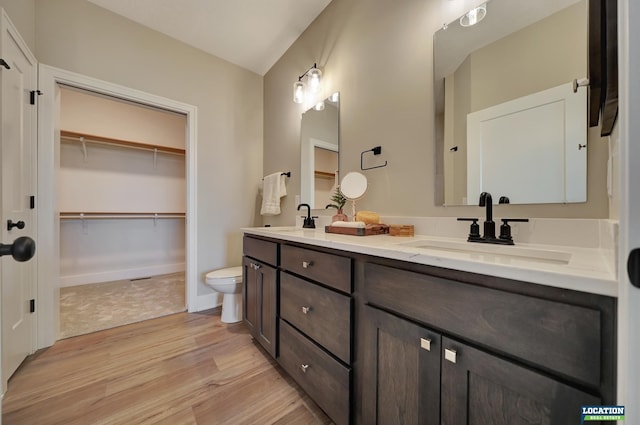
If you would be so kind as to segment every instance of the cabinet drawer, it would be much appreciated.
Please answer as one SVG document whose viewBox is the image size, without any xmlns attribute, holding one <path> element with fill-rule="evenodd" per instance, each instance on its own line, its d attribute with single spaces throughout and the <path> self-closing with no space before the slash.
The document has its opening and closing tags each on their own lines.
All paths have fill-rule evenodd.
<svg viewBox="0 0 640 425">
<path fill-rule="evenodd" d="M 451 334 L 536 365 L 595 387 L 600 386 L 602 346 L 601 311 L 468 284 L 433 276 L 369 263 L 365 265 L 365 297 L 367 302 L 437 328 L 444 329 Z"/>
<path fill-rule="evenodd" d="M 271 265 L 276 266 L 278 265 L 278 244 L 276 243 L 250 237 L 245 235 L 243 239 L 243 251 L 244 255 L 264 262 Z"/>
<path fill-rule="evenodd" d="M 336 424 L 340 425 L 349 423 L 350 390 L 351 370 L 343 366 L 284 321 L 280 319 L 280 354 L 278 361 L 281 365 L 307 393 L 327 414 Z"/>
<path fill-rule="evenodd" d="M 281 249 L 281 258 L 282 268 L 339 290 L 346 293 L 352 293 L 352 261 L 350 258 L 287 245 L 283 245 Z"/>
<path fill-rule="evenodd" d="M 286 320 L 349 365 L 351 358 L 351 299 L 347 296 L 309 282 L 286 273 L 282 273 L 280 288 L 280 317 Z"/>
</svg>

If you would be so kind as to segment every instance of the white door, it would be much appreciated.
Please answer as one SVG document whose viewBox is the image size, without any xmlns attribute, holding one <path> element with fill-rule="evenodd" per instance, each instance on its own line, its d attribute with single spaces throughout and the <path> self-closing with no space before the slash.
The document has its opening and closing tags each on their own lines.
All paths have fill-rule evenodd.
<svg viewBox="0 0 640 425">
<path fill-rule="evenodd" d="M 4 62 L 0 63 L 1 99 L 0 113 L 1 119 L 0 152 L 1 163 L 0 182 L 0 200 L 1 204 L 0 219 L 0 242 L 10 244 L 20 236 L 34 237 L 36 233 L 35 205 L 31 205 L 31 196 L 35 194 L 36 106 L 30 104 L 31 91 L 36 90 L 36 61 L 2 9 L 0 43 L 0 57 Z M 0 258 L 1 309 L 2 315 L 2 386 L 4 391 L 8 379 L 32 350 L 33 344 L 34 320 L 30 310 L 30 300 L 35 297 L 36 261 L 17 262 L 9 254 Z"/>
<path fill-rule="evenodd" d="M 626 405 L 624 424 L 640 424 L 640 332 L 638 328 L 640 324 L 640 288 L 632 285 L 631 279 L 638 285 L 638 273 L 628 273 L 627 262 L 629 255 L 637 264 L 640 247 L 640 121 L 640 87 L 637 82 L 640 69 L 640 29 L 637 24 L 637 20 L 640 16 L 640 3 L 635 0 L 625 0 L 618 2 L 619 29 L 620 103 L 619 115 L 621 176 L 620 247 L 619 276 L 620 282 L 618 305 L 619 313 L 618 330 L 618 398 L 620 403 Z"/>
</svg>

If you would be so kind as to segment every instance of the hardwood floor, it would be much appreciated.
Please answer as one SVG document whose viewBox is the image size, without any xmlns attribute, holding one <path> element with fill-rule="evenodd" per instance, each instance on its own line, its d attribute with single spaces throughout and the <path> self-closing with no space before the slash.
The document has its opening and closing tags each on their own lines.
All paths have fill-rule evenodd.
<svg viewBox="0 0 640 425">
<path fill-rule="evenodd" d="M 3 401 L 2 423 L 6 425 L 87 424 L 156 424 L 179 425 L 238 424 L 331 424 L 330 420 L 251 338 L 243 324 L 226 325 L 220 322 L 219 312 L 181 313 L 64 340 L 29 357 L 11 379 Z"/>
</svg>

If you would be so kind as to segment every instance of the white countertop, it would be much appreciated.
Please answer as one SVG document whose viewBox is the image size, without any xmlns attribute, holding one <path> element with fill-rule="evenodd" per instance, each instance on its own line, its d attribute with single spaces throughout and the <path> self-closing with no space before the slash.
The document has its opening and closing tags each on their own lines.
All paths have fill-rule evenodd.
<svg viewBox="0 0 640 425">
<path fill-rule="evenodd" d="M 304 229 L 297 227 L 258 227 L 242 229 L 245 233 L 351 252 L 421 264 L 500 277 L 568 289 L 616 297 L 618 284 L 615 271 L 615 265 L 610 251 L 597 247 L 583 247 L 526 243 L 518 243 L 514 246 L 509 246 L 469 243 L 463 238 L 450 238 L 438 236 L 417 235 L 413 237 L 396 237 L 387 235 L 365 236 L 354 236 L 324 233 L 324 228 Z"/>
</svg>

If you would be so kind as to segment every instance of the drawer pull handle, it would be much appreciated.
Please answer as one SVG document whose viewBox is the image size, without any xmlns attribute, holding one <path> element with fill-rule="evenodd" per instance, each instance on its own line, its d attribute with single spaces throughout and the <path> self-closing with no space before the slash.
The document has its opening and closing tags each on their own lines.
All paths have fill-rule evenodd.
<svg viewBox="0 0 640 425">
<path fill-rule="evenodd" d="M 301 309 L 302 313 L 306 315 L 311 311 L 311 307 L 309 306 L 302 306 Z"/>
<path fill-rule="evenodd" d="M 421 348 L 427 351 L 431 351 L 431 339 L 420 338 L 420 344 Z"/>
<path fill-rule="evenodd" d="M 309 365 L 307 364 L 303 364 L 300 366 L 303 373 L 306 373 L 308 368 L 309 368 Z"/>
<path fill-rule="evenodd" d="M 253 263 L 251 263 L 250 266 L 255 270 L 259 270 L 261 267 L 261 265 Z"/>
<path fill-rule="evenodd" d="M 456 359 L 457 353 L 455 350 L 445 349 L 445 359 L 450 362 L 455 364 L 456 363 Z"/>
<path fill-rule="evenodd" d="M 313 265 L 313 262 L 311 261 L 303 261 L 302 263 L 302 267 L 306 269 L 307 268 L 308 268 Z"/>
</svg>

